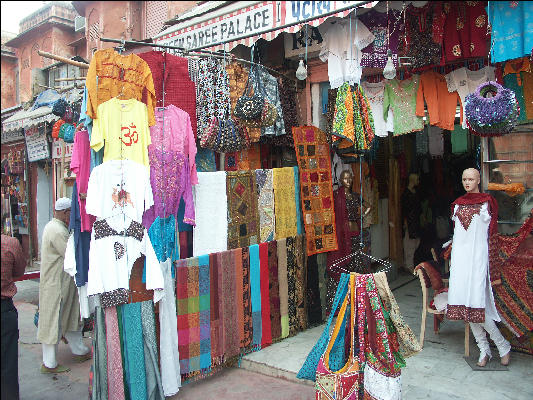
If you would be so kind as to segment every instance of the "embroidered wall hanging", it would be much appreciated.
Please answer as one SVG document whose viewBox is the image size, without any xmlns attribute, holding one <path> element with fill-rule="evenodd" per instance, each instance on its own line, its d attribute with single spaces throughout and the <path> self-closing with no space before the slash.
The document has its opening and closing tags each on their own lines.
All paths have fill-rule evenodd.
<svg viewBox="0 0 533 400">
<path fill-rule="evenodd" d="M 300 171 L 301 203 L 303 211 L 303 218 L 307 241 L 307 256 L 319 253 L 333 251 L 338 249 L 334 213 L 330 149 L 324 132 L 314 126 L 303 126 L 301 127 L 293 127 L 293 135 L 298 163 Z"/>
<path fill-rule="evenodd" d="M 248 246 L 259 243 L 259 224 L 256 189 L 255 182 L 255 173 L 252 171 L 239 171 L 237 172 L 227 172 L 227 179 L 228 220 L 228 249 L 233 249 Z"/>
<path fill-rule="evenodd" d="M 272 241 L 274 238 L 275 225 L 274 202 L 273 179 L 273 170 L 256 169 L 255 172 L 258 197 L 258 208 L 260 232 L 260 242 L 265 242 Z"/>
<path fill-rule="evenodd" d="M 297 235 L 297 220 L 295 198 L 295 184 L 293 167 L 286 167 L 284 168 L 273 168 L 273 175 L 274 200 L 275 212 L 275 240 Z"/>
</svg>

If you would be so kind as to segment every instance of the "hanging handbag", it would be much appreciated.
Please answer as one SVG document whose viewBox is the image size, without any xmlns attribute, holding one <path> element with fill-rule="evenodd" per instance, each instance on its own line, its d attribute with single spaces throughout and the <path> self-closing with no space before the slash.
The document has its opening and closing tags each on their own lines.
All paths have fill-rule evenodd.
<svg viewBox="0 0 533 400">
<path fill-rule="evenodd" d="M 64 130 L 63 139 L 66 143 L 72 143 L 74 142 L 75 132 L 75 125 L 66 123 L 62 126 L 65 126 Z"/>
<path fill-rule="evenodd" d="M 52 109 L 52 113 L 57 116 L 61 117 L 62 119 L 66 111 L 68 104 L 66 100 L 59 98 L 54 104 Z"/>
<path fill-rule="evenodd" d="M 54 125 L 52 129 L 52 137 L 55 138 L 59 138 L 59 132 L 61 127 L 65 122 L 64 120 L 60 119 Z"/>
<path fill-rule="evenodd" d="M 264 96 L 257 93 L 257 91 L 253 94 L 253 89 L 254 85 L 253 81 L 256 77 L 253 66 L 251 65 L 246 86 L 243 95 L 238 99 L 234 110 L 234 114 L 237 118 L 248 121 L 251 120 L 258 120 L 261 116 L 263 109 L 265 100 Z"/>
<path fill-rule="evenodd" d="M 325 351 L 320 360 L 316 372 L 316 400 L 327 400 L 331 399 L 346 400 L 355 400 L 360 399 L 359 393 L 360 383 L 360 367 L 357 355 L 355 354 L 356 316 L 356 284 L 355 286 L 356 277 L 352 273 L 349 277 L 349 282 L 348 291 L 338 316 L 336 324 L 330 338 L 328 346 Z M 341 369 L 334 371 L 330 368 L 330 353 L 342 328 L 345 317 L 348 303 L 350 307 L 350 312 L 349 316 L 351 337 L 350 338 L 350 349 L 348 359 Z"/>
</svg>

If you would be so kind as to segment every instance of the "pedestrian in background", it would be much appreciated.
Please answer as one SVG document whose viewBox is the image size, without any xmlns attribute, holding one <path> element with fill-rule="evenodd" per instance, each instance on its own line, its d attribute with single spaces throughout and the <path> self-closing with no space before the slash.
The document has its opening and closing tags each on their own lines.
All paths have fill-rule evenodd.
<svg viewBox="0 0 533 400">
<path fill-rule="evenodd" d="M 53 373 L 68 372 L 69 368 L 58 364 L 56 358 L 57 345 L 63 336 L 68 343 L 76 361 L 82 362 L 91 358 L 90 349 L 83 344 L 80 317 L 78 293 L 73 278 L 64 271 L 64 258 L 69 235 L 68 226 L 70 216 L 71 200 L 67 198 L 61 198 L 56 201 L 55 206 L 54 218 L 45 226 L 42 237 L 41 254 L 41 265 L 39 291 L 39 317 L 37 338 L 42 343 L 43 357 L 43 364 L 41 368 L 41 373 Z"/>
<path fill-rule="evenodd" d="M 22 246 L 16 238 L 1 234 L 1 282 L 1 400 L 19 400 L 18 365 L 18 340 L 19 336 L 18 323 L 18 314 L 12 299 L 18 290 L 13 280 L 23 275 L 26 267 L 26 258 L 23 252 Z M 7 220 L 5 214 L 2 218 L 2 228 Z"/>
</svg>

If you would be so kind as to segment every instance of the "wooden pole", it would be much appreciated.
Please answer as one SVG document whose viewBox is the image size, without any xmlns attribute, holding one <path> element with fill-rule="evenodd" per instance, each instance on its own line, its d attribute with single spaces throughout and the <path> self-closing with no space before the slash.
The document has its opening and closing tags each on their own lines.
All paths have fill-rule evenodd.
<svg viewBox="0 0 533 400">
<path fill-rule="evenodd" d="M 81 68 L 87 69 L 89 68 L 89 64 L 76 61 L 63 57 L 52 54 L 47 52 L 41 51 L 40 50 L 37 52 L 40 56 L 52 59 Z"/>
</svg>

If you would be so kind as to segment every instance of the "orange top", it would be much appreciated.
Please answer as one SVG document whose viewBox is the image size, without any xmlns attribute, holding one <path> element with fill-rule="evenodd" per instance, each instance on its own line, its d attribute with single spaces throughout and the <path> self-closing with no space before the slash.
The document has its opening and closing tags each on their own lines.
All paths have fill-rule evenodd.
<svg viewBox="0 0 533 400">
<path fill-rule="evenodd" d="M 461 106 L 459 95 L 456 91 L 450 93 L 448 90 L 446 80 L 444 76 L 434 71 L 430 70 L 423 73 L 420 78 L 420 83 L 417 94 L 416 113 L 417 116 L 425 116 L 424 107 L 424 99 L 427 106 L 429 117 L 429 121 L 430 125 L 434 125 L 447 130 L 453 131 L 457 105 L 458 101 Z M 460 118 L 461 124 L 463 119 L 463 110 L 460 106 Z"/>
<path fill-rule="evenodd" d="M 155 125 L 154 109 L 156 102 L 156 96 L 151 71 L 148 65 L 145 61 L 135 54 L 131 54 L 123 56 L 112 49 L 96 51 L 90 64 L 86 80 L 86 85 L 88 93 L 87 106 L 87 115 L 93 119 L 97 119 L 97 109 L 100 104 L 119 95 L 121 100 L 134 99 L 142 102 L 145 97 L 148 111 L 148 120 L 149 126 Z M 145 89 L 147 93 L 143 97 Z"/>
</svg>

